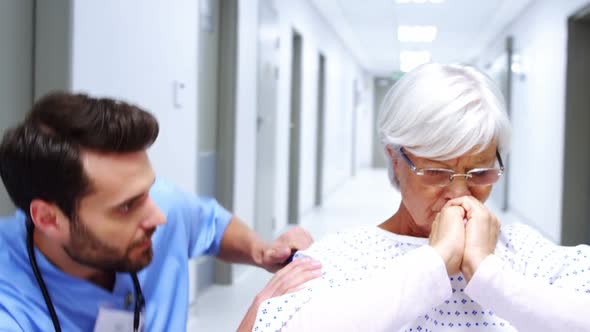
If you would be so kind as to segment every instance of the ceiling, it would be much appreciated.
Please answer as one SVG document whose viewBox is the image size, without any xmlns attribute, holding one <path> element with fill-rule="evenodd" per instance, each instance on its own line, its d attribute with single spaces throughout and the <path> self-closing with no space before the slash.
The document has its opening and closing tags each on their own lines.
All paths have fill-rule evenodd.
<svg viewBox="0 0 590 332">
<path fill-rule="evenodd" d="M 445 63 L 473 61 L 507 25 L 511 23 L 533 0 L 447 0 L 438 4 L 426 2 L 422 4 L 408 3 L 399 3 L 395 0 L 309 0 L 332 27 L 365 69 L 377 76 L 389 76 L 400 69 L 399 59 L 401 50 L 418 51 L 426 50 L 432 53 L 432 61 Z M 397 38 L 397 30 L 399 25 L 435 25 L 438 29 L 437 38 L 431 43 L 400 43 Z"/>
</svg>

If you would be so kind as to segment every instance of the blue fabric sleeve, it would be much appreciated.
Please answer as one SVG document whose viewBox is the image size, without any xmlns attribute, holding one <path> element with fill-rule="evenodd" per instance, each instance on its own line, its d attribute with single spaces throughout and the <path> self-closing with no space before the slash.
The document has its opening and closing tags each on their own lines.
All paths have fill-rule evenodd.
<svg viewBox="0 0 590 332">
<path fill-rule="evenodd" d="M 219 204 L 215 199 L 207 197 L 195 197 L 191 210 L 196 211 L 193 215 L 194 222 L 191 223 L 191 228 L 189 240 L 189 256 L 193 258 L 204 254 L 214 256 L 218 254 L 223 236 L 227 227 L 232 219 L 233 215 Z"/>
<path fill-rule="evenodd" d="M 180 238 L 185 239 L 188 250 L 188 257 L 193 258 L 203 255 L 218 255 L 222 239 L 226 229 L 232 218 L 232 214 L 220 205 L 215 199 L 208 197 L 200 197 L 192 193 L 184 192 L 170 182 L 158 178 L 152 188 L 150 195 L 167 218 L 166 228 L 170 237 L 168 241 L 176 241 Z M 172 245 L 180 245 L 179 242 Z"/>
</svg>

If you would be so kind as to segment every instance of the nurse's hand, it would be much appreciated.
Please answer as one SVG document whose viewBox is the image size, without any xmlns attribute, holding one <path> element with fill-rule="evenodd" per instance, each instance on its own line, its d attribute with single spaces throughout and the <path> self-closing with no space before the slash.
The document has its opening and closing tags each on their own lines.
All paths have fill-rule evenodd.
<svg viewBox="0 0 590 332">
<path fill-rule="evenodd" d="M 463 258 L 465 238 L 465 229 L 464 225 L 465 211 L 463 208 L 456 206 L 445 206 L 437 215 L 432 225 L 429 240 L 429 245 L 435 249 L 444 260 L 448 275 L 451 276 L 459 272 Z"/>
<path fill-rule="evenodd" d="M 307 231 L 300 227 L 294 227 L 283 234 L 263 250 L 262 260 L 260 265 L 270 272 L 274 272 L 284 267 L 294 251 L 305 250 L 314 242 L 311 236 Z"/>
<path fill-rule="evenodd" d="M 310 259 L 297 259 L 277 272 L 268 283 L 263 290 L 258 293 L 240 325 L 237 332 L 251 332 L 253 327 L 260 304 L 271 298 L 297 291 L 303 288 L 305 283 L 322 275 L 320 262 Z"/>
<path fill-rule="evenodd" d="M 489 211 L 485 205 L 475 198 L 471 196 L 459 197 L 448 202 L 447 205 L 458 206 L 462 207 L 466 212 L 465 217 L 467 221 L 465 225 L 465 247 L 461 269 L 468 282 L 477 270 L 482 261 L 488 256 L 494 253 L 498 238 L 501 224 L 495 215 Z"/>
</svg>

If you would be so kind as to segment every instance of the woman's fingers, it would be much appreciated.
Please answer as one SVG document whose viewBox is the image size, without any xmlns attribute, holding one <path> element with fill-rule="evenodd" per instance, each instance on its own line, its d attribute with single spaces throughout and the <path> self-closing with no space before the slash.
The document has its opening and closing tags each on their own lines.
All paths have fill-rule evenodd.
<svg viewBox="0 0 590 332">
<path fill-rule="evenodd" d="M 291 274 L 285 277 L 282 281 L 280 285 L 275 292 L 274 296 L 280 296 L 289 293 L 291 293 L 304 288 L 305 283 L 309 281 L 317 278 L 322 275 L 321 266 L 312 266 L 306 270 L 304 268 L 296 270 Z"/>
<path fill-rule="evenodd" d="M 290 263 L 275 274 L 264 288 L 258 293 L 238 329 L 239 332 L 251 331 L 255 321 L 257 311 L 261 303 L 272 297 L 278 296 L 302 289 L 305 282 L 321 276 L 321 262 L 310 259 L 297 259 Z"/>
<path fill-rule="evenodd" d="M 465 214 L 465 210 L 459 206 L 445 206 L 437 215 L 432 225 L 429 241 L 430 246 L 434 248 L 439 253 L 443 259 L 449 275 L 456 274 L 459 270 L 463 255 L 465 231 L 463 221 Z"/>
<path fill-rule="evenodd" d="M 460 206 L 465 210 L 466 214 L 466 219 L 470 220 L 474 219 L 499 228 L 500 224 L 499 221 L 491 211 L 481 202 L 475 198 L 471 196 L 464 196 L 448 201 L 445 206 Z"/>
<path fill-rule="evenodd" d="M 461 264 L 461 270 L 467 279 L 470 280 L 471 276 L 475 273 L 480 263 L 489 255 L 494 253 L 501 225 L 498 219 L 482 202 L 471 196 L 463 196 L 448 201 L 445 205 L 443 209 L 454 207 L 461 207 L 465 212 L 466 225 L 464 225 L 465 231 L 463 258 Z"/>
<path fill-rule="evenodd" d="M 486 208 L 480 201 L 475 198 L 471 196 L 463 196 L 448 201 L 445 205 L 445 207 L 455 206 L 462 207 L 465 211 L 465 219 L 469 219 L 473 216 L 478 214 L 477 212 Z"/>
<path fill-rule="evenodd" d="M 483 203 L 471 196 L 464 196 L 448 201 L 445 206 L 461 206 L 466 212 L 467 223 L 465 225 L 465 246 L 461 269 L 468 281 L 478 268 L 480 263 L 489 255 L 494 253 L 500 228 L 500 223 L 498 219 Z"/>
<path fill-rule="evenodd" d="M 291 290 L 301 286 L 306 282 L 321 276 L 321 263 L 318 261 L 310 259 L 297 259 L 280 270 L 276 273 L 266 286 L 259 294 L 259 298 L 266 299 L 286 294 Z"/>
</svg>

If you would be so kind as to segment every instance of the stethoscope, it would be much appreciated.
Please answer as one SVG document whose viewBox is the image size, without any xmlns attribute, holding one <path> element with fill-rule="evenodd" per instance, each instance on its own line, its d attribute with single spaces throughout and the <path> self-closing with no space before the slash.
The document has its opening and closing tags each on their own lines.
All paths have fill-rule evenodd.
<svg viewBox="0 0 590 332">
<path fill-rule="evenodd" d="M 56 332 L 61 332 L 61 327 L 54 307 L 44 281 L 39 270 L 34 252 L 33 239 L 33 232 L 34 226 L 32 222 L 27 221 L 27 248 L 30 264 L 38 284 L 40 288 Z M 134 289 L 136 296 L 134 310 L 134 320 L 133 324 L 134 328 L 134 332 L 138 332 L 140 321 L 140 314 L 144 305 L 144 299 L 136 273 L 131 273 Z"/>
</svg>

